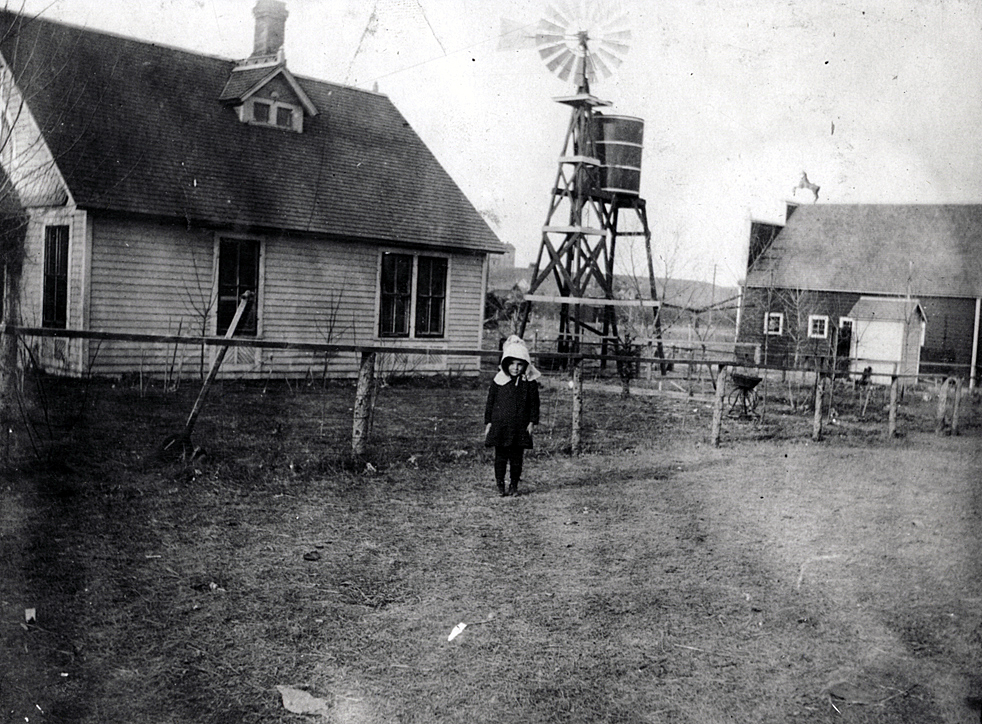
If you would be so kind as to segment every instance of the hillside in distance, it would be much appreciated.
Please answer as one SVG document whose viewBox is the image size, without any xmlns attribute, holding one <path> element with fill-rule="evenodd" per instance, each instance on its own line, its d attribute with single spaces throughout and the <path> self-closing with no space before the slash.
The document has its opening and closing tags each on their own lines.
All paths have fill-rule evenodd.
<svg viewBox="0 0 982 724">
<path fill-rule="evenodd" d="M 656 290 L 659 300 L 666 305 L 696 310 L 702 310 L 714 305 L 725 308 L 736 308 L 739 291 L 737 287 L 720 286 L 698 280 L 682 279 L 656 279 Z M 509 291 L 518 283 L 524 291 L 528 287 L 532 273 L 531 267 L 492 268 L 489 281 L 489 291 L 500 295 Z M 650 298 L 649 282 L 647 276 L 637 278 L 626 275 L 615 275 L 615 286 L 618 298 Z M 551 278 L 536 291 L 541 294 L 559 294 L 554 282 Z"/>
</svg>

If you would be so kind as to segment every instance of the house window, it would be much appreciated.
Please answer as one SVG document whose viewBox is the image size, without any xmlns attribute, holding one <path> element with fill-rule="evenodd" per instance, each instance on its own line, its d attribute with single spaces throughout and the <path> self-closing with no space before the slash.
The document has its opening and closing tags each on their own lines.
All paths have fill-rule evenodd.
<svg viewBox="0 0 982 724">
<path fill-rule="evenodd" d="M 444 337 L 445 325 L 448 261 L 445 257 L 418 256 L 409 254 L 384 253 L 381 258 L 379 337 Z"/>
<path fill-rule="evenodd" d="M 68 302 L 68 257 L 69 226 L 65 225 L 45 227 L 43 273 L 42 327 L 66 329 Z"/>
<path fill-rule="evenodd" d="M 259 123 L 268 124 L 270 119 L 271 104 L 260 102 L 254 102 L 253 107 L 253 120 Z"/>
<path fill-rule="evenodd" d="M 245 292 L 251 292 L 253 297 L 238 325 L 235 335 L 242 336 L 256 336 L 258 332 L 257 315 L 257 307 L 259 284 L 260 242 L 255 240 L 231 239 L 221 239 L 219 245 L 217 312 L 217 335 L 226 335 L 234 317 L 240 300 Z"/>
<path fill-rule="evenodd" d="M 292 128 L 293 124 L 293 110 L 290 108 L 281 106 L 276 108 L 276 125 L 281 127 Z"/>
<path fill-rule="evenodd" d="M 809 315 L 808 322 L 808 334 L 809 338 L 818 339 L 826 339 L 828 336 L 828 326 L 829 320 L 828 316 L 822 315 Z"/>
<path fill-rule="evenodd" d="M 769 312 L 765 314 L 764 327 L 764 333 L 767 335 L 780 336 L 783 332 L 783 313 L 777 312 Z"/>
<path fill-rule="evenodd" d="M 420 257 L 417 263 L 416 322 L 415 331 L 417 337 L 442 337 L 444 333 L 444 319 L 446 303 L 447 259 L 438 257 Z"/>
<path fill-rule="evenodd" d="M 293 105 L 276 100 L 262 99 L 251 99 L 240 107 L 240 119 L 254 124 L 272 126 L 298 132 L 302 130 L 302 113 L 299 108 Z"/>
</svg>

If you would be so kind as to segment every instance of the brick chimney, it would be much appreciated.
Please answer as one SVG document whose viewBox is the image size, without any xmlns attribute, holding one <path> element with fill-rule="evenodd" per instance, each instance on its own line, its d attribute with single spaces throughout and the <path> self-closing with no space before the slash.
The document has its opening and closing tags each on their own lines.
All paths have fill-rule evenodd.
<svg viewBox="0 0 982 724">
<path fill-rule="evenodd" d="M 286 19 L 288 15 L 286 8 L 286 3 L 280 0 L 258 0 L 252 12 L 256 20 L 255 27 L 253 57 L 276 55 L 282 48 L 284 41 Z"/>
</svg>

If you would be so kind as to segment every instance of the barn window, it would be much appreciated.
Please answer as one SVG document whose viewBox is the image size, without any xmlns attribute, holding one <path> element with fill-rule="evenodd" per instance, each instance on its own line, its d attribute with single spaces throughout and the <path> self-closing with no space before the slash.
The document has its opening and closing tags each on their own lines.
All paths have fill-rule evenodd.
<svg viewBox="0 0 982 724">
<path fill-rule="evenodd" d="M 828 339 L 828 326 L 829 320 L 828 316 L 822 315 L 809 315 L 808 322 L 808 334 L 809 338 L 818 339 Z"/>
<path fill-rule="evenodd" d="M 767 335 L 780 336 L 783 332 L 783 327 L 784 317 L 783 313 L 777 312 L 769 312 L 765 314 L 764 327 L 764 333 Z"/>
<path fill-rule="evenodd" d="M 379 337 L 443 337 L 445 332 L 445 322 L 448 261 L 445 257 L 420 256 L 409 254 L 383 253 L 381 261 L 379 331 Z"/>
<path fill-rule="evenodd" d="M 68 256 L 69 227 L 65 225 L 45 227 L 43 275 L 42 327 L 66 329 L 68 302 Z"/>
<path fill-rule="evenodd" d="M 217 312 L 217 335 L 225 335 L 236 313 L 239 301 L 246 291 L 253 293 L 253 300 L 249 305 L 240 321 L 236 332 L 237 336 L 256 336 L 258 332 L 257 312 L 259 287 L 260 245 L 259 241 L 242 239 L 221 239 L 219 243 Z"/>
</svg>

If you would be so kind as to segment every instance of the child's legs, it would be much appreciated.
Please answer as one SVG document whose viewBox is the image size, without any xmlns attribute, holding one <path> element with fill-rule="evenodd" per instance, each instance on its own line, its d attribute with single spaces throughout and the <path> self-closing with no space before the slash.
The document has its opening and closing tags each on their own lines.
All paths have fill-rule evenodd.
<svg viewBox="0 0 982 724">
<path fill-rule="evenodd" d="M 495 446 L 495 451 L 494 468 L 495 480 L 500 482 L 504 481 L 509 460 L 510 447 Z"/>
<path fill-rule="evenodd" d="M 524 448 L 520 445 L 507 446 L 509 447 L 495 446 L 495 453 L 494 469 L 496 481 L 504 481 L 509 464 L 510 466 L 510 478 L 512 482 L 516 483 L 520 481 L 523 468 L 523 464 Z"/>
<path fill-rule="evenodd" d="M 517 484 L 521 479 L 523 468 L 524 448 L 520 445 L 516 445 L 509 448 L 510 472 L 510 479 L 512 483 Z"/>
</svg>

